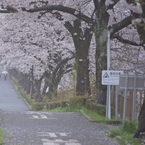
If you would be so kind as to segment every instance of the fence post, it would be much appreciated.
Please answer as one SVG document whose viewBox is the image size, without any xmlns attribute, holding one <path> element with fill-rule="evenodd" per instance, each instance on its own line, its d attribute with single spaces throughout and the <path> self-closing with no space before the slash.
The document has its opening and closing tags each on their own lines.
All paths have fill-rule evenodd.
<svg viewBox="0 0 145 145">
<path fill-rule="evenodd" d="M 126 110 L 127 100 L 127 94 L 128 86 L 127 88 L 128 84 L 127 86 L 128 82 L 128 72 L 126 75 L 125 86 L 124 99 L 123 113 L 123 121 L 125 121 L 126 114 Z"/>
<path fill-rule="evenodd" d="M 136 104 L 136 86 L 137 78 L 137 74 L 135 72 L 134 79 L 134 87 L 133 94 L 133 98 L 132 111 L 132 120 L 135 120 L 135 116 L 136 108 L 135 102 Z"/>
<path fill-rule="evenodd" d="M 116 89 L 115 92 L 116 90 L 115 97 L 115 119 L 119 118 L 118 117 L 118 85 L 116 85 Z"/>
</svg>

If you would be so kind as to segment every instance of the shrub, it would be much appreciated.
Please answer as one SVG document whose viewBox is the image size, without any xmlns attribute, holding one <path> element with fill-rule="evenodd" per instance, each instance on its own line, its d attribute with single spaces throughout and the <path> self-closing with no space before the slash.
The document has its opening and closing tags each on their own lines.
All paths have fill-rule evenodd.
<svg viewBox="0 0 145 145">
<path fill-rule="evenodd" d="M 2 145 L 4 140 L 4 131 L 1 127 L 0 129 L 0 145 Z"/>
<path fill-rule="evenodd" d="M 75 97 L 71 97 L 69 100 L 69 103 L 70 107 L 76 107 L 81 106 L 85 106 L 86 102 L 86 101 L 88 97 L 76 96 Z"/>
<path fill-rule="evenodd" d="M 91 101 L 92 100 L 87 100 L 86 102 L 86 106 L 87 108 L 96 112 L 101 115 L 105 115 L 106 113 L 106 106 L 105 105 L 97 104 L 96 103 Z"/>
<path fill-rule="evenodd" d="M 68 103 L 68 101 L 54 101 L 52 102 L 32 102 L 31 104 L 32 110 L 39 110 L 48 109 L 48 110 L 60 107 L 66 107 Z"/>
<path fill-rule="evenodd" d="M 39 110 L 43 110 L 44 108 L 48 108 L 47 107 L 46 103 L 42 102 L 32 102 L 31 105 L 32 110 L 38 111 Z"/>
<path fill-rule="evenodd" d="M 134 133 L 136 128 L 136 122 L 134 121 L 126 121 L 128 120 L 124 121 L 124 122 L 122 126 L 122 130 L 128 133 Z"/>
</svg>

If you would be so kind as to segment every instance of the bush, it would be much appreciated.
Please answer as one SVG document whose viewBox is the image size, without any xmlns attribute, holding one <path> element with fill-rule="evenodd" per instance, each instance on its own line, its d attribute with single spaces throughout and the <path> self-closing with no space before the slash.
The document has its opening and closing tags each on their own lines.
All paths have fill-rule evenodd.
<svg viewBox="0 0 145 145">
<path fill-rule="evenodd" d="M 75 96 L 77 97 L 72 97 L 69 99 L 69 103 L 70 107 L 76 108 L 74 107 L 84 106 L 93 111 L 94 111 L 99 114 L 104 116 L 106 113 L 106 106 L 105 105 L 97 104 L 96 105 L 95 100 L 93 97 L 89 97 Z"/>
<path fill-rule="evenodd" d="M 138 140 L 133 138 L 133 134 L 135 129 L 136 124 L 135 121 L 131 121 L 127 120 L 129 121 L 124 121 L 122 125 L 116 129 L 109 129 L 111 130 L 107 133 L 109 133 L 109 137 L 116 138 L 116 139 L 119 143 L 121 145 L 141 145 L 141 140 Z"/>
<path fill-rule="evenodd" d="M 124 121 L 122 128 L 122 130 L 128 133 L 132 133 L 131 134 L 135 132 L 136 126 L 136 122 L 134 121 Z"/>
<path fill-rule="evenodd" d="M 89 97 L 75 96 L 77 97 L 72 97 L 69 99 L 69 103 L 70 107 L 76 107 L 81 106 L 85 106 L 86 102 L 86 101 L 88 98 Z"/>
<path fill-rule="evenodd" d="M 47 107 L 46 103 L 42 102 L 32 102 L 31 105 L 32 110 L 38 111 L 39 110 L 43 110 L 44 108 L 48 108 Z"/>
<path fill-rule="evenodd" d="M 3 145 L 4 141 L 3 143 L 4 139 L 4 131 L 1 127 L 0 129 L 0 145 Z"/>
<path fill-rule="evenodd" d="M 68 101 L 55 101 L 51 102 L 32 102 L 31 104 L 32 110 L 39 110 L 48 109 L 49 110 L 54 109 L 60 107 L 66 107 L 68 103 Z"/>
<path fill-rule="evenodd" d="M 101 115 L 105 115 L 106 113 L 106 106 L 105 105 L 97 104 L 96 103 L 91 101 L 91 100 L 88 99 L 86 102 L 86 106 L 87 108 L 96 112 Z"/>
</svg>

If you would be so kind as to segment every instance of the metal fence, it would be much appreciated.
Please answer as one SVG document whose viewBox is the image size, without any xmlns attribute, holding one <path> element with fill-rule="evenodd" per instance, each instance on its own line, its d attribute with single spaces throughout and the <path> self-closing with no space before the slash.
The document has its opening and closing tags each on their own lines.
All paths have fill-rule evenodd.
<svg viewBox="0 0 145 145">
<path fill-rule="evenodd" d="M 122 120 L 128 119 L 137 120 L 138 114 L 140 110 L 140 108 L 143 102 L 144 97 L 145 85 L 145 77 L 144 75 L 136 74 L 132 75 L 126 74 L 122 75 L 120 75 L 119 83 L 119 87 L 118 85 L 112 88 L 112 95 L 111 93 L 112 99 L 112 105 L 114 106 L 115 110 L 115 118 L 121 117 L 124 119 Z"/>
</svg>

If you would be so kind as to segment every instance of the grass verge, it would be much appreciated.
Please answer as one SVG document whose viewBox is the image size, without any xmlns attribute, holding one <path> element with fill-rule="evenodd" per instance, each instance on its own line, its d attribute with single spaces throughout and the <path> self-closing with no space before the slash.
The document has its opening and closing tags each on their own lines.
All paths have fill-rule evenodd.
<svg viewBox="0 0 145 145">
<path fill-rule="evenodd" d="M 2 128 L 0 128 L 0 145 L 3 145 L 4 141 L 3 143 L 4 137 L 4 132 Z"/>
<path fill-rule="evenodd" d="M 80 114 L 81 115 L 85 115 L 90 121 L 97 122 L 106 123 L 106 119 L 105 116 L 99 114 L 94 111 L 87 108 L 83 106 L 71 107 L 67 106 L 69 107 L 60 107 L 53 109 L 50 110 L 44 109 L 41 111 L 54 112 L 76 112 Z"/>
<path fill-rule="evenodd" d="M 138 139 L 133 138 L 133 134 L 135 130 L 136 124 L 136 122 L 130 121 L 126 121 L 117 129 L 110 129 L 108 133 L 109 137 L 114 138 L 117 140 L 120 145 L 141 145 L 141 141 Z"/>
</svg>

